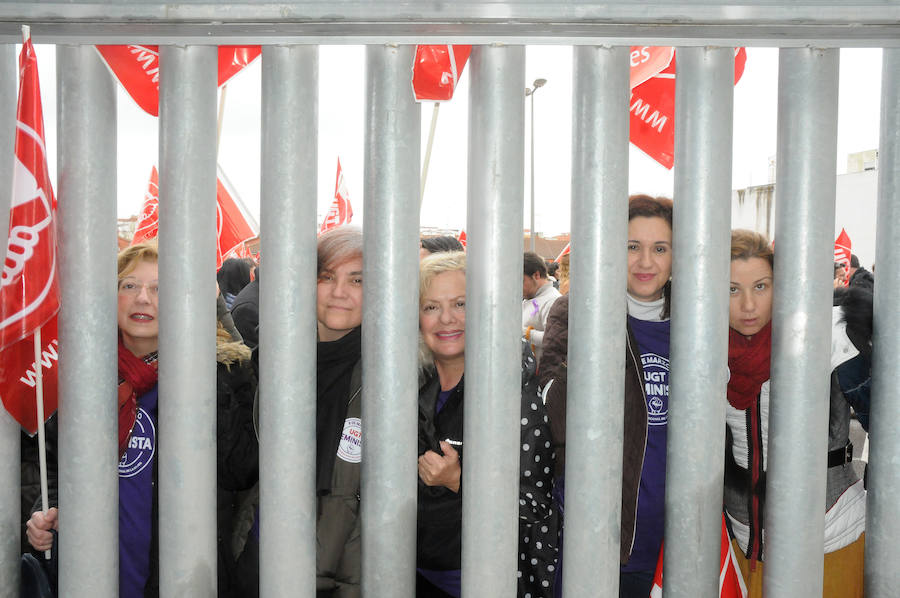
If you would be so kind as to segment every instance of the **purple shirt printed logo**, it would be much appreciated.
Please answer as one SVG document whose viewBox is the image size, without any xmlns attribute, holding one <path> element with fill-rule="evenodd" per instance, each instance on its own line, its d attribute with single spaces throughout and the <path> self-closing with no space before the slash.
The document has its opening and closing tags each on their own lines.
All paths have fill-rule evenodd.
<svg viewBox="0 0 900 598">
<path fill-rule="evenodd" d="M 142 406 L 138 411 L 126 451 L 119 463 L 118 470 L 120 477 L 126 478 L 135 476 L 145 469 L 152 461 L 155 453 L 156 441 L 156 430 L 152 419 Z"/>
</svg>

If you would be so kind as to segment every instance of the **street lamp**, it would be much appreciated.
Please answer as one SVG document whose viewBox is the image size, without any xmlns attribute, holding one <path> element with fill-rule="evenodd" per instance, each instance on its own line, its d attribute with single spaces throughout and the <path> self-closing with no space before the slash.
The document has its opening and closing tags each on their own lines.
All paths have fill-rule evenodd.
<svg viewBox="0 0 900 598">
<path fill-rule="evenodd" d="M 538 88 L 544 86 L 548 81 L 543 78 L 536 78 L 533 83 L 533 87 L 525 89 L 525 95 L 531 97 L 530 126 L 530 251 L 535 252 L 535 213 L 534 170 L 534 96 Z"/>
</svg>

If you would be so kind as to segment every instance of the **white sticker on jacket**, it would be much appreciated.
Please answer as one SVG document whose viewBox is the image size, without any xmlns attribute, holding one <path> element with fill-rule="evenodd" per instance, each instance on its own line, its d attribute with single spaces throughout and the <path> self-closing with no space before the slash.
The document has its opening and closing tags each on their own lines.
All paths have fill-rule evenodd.
<svg viewBox="0 0 900 598">
<path fill-rule="evenodd" d="M 361 460 L 361 418 L 351 417 L 345 420 L 339 446 L 337 452 L 337 456 L 343 460 L 350 463 L 359 463 Z"/>
</svg>

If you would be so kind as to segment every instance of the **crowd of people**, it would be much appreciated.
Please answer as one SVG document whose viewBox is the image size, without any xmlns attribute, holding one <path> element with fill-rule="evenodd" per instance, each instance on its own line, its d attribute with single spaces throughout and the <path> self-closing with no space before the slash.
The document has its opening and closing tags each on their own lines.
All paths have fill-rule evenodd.
<svg viewBox="0 0 900 598">
<path fill-rule="evenodd" d="M 648 598 L 664 534 L 668 415 L 673 212 L 671 199 L 637 195 L 629 198 L 627 263 L 623 462 L 620 550 L 620 598 Z M 344 225 L 322 234 L 318 239 L 316 393 L 317 597 L 361 597 L 361 465 L 366 421 L 362 421 L 363 236 L 361 230 Z M 416 596 L 427 598 L 460 597 L 465 387 L 466 255 L 456 238 L 444 237 L 421 240 L 418 313 L 420 334 Z M 513 391 L 520 399 L 518 597 L 561 596 L 564 544 L 568 313 L 568 258 L 558 271 L 532 252 L 523 256 L 521 386 Z M 765 548 L 765 492 L 771 352 L 772 299 L 776 286 L 773 245 L 760 233 L 735 229 L 731 245 L 729 371 L 726 404 L 723 513 L 751 597 L 761 596 Z M 119 549 L 119 590 L 123 598 L 159 596 L 156 458 L 157 450 L 158 253 L 153 243 L 123 249 L 118 259 Z M 217 436 L 218 596 L 250 597 L 259 595 L 259 442 L 256 418 L 259 273 L 250 263 L 228 260 L 218 274 L 217 391 Z M 853 416 L 867 429 L 871 379 L 872 275 L 856 263 L 849 286 L 834 293 L 831 393 L 821 401 L 829 407 L 827 492 L 823 498 L 825 511 L 825 598 L 861 598 L 865 515 L 865 483 L 851 466 L 850 421 Z M 56 417 L 49 422 L 51 509 L 43 511 L 31 488 L 22 501 L 33 506 L 24 517 L 28 547 L 38 552 L 52 548 L 57 529 L 55 445 Z M 31 453 L 23 453 L 23 471 L 33 471 Z"/>
</svg>

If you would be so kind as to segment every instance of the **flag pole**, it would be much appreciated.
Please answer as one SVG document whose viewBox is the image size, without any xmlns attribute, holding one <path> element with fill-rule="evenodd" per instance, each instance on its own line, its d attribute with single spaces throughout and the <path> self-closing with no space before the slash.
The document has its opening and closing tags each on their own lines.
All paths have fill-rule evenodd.
<svg viewBox="0 0 900 598">
<path fill-rule="evenodd" d="M 440 102 L 435 102 L 434 104 L 429 135 L 422 171 L 420 186 L 420 212 L 424 197 L 424 193 L 432 149 L 435 133 L 440 104 Z"/>
<path fill-rule="evenodd" d="M 46 443 L 45 436 L 43 394 L 41 352 L 41 332 L 40 327 L 35 330 L 34 337 L 35 368 L 36 378 L 36 408 L 38 435 L 39 465 L 42 506 L 42 511 L 45 515 L 49 511 L 46 455 Z M 44 552 L 46 560 L 50 560 L 52 551 L 48 550 Z"/>
<path fill-rule="evenodd" d="M 44 419 L 41 350 L 40 326 L 34 332 L 35 369 L 36 377 L 36 407 L 40 480 L 42 507 L 42 512 L 46 514 L 49 509 L 48 498 L 48 488 L 46 458 L 46 448 Z M 30 40 L 30 26 L 22 24 L 23 45 Z M 46 561 L 51 559 L 51 549 L 44 552 Z"/>
</svg>

